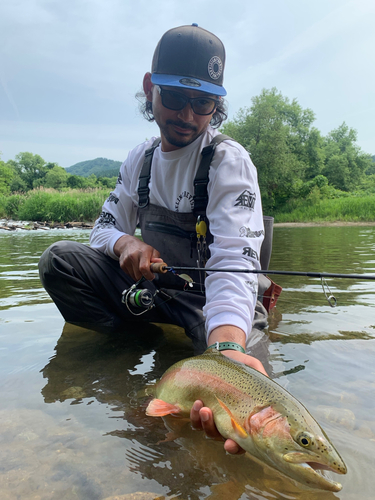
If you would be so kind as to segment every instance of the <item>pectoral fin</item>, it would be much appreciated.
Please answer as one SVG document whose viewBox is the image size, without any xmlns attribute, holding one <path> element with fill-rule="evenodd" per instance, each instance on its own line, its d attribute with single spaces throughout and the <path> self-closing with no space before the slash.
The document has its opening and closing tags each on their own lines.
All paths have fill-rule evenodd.
<svg viewBox="0 0 375 500">
<path fill-rule="evenodd" d="M 234 430 L 238 436 L 242 438 L 246 438 L 248 435 L 246 431 L 242 426 L 242 425 L 238 423 L 230 410 L 219 398 L 216 398 L 220 405 L 227 413 L 230 416 L 231 420 L 231 424 Z"/>
<path fill-rule="evenodd" d="M 146 410 L 146 414 L 149 416 L 160 417 L 172 414 L 176 415 L 181 412 L 181 409 L 176 405 L 171 404 L 159 399 L 154 398 L 149 404 Z"/>
</svg>

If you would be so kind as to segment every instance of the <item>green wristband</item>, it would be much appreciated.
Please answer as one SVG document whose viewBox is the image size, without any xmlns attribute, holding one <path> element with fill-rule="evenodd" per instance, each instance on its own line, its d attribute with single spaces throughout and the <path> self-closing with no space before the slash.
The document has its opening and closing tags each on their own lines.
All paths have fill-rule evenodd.
<svg viewBox="0 0 375 500">
<path fill-rule="evenodd" d="M 218 351 L 229 350 L 235 350 L 241 352 L 245 354 L 245 349 L 240 345 L 236 343 L 232 342 L 216 342 L 208 347 L 207 349 L 209 349 L 215 347 Z"/>
</svg>

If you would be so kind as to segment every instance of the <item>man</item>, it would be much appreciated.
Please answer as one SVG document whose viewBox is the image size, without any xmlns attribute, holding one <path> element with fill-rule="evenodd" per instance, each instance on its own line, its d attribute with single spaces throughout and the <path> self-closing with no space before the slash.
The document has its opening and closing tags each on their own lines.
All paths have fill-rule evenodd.
<svg viewBox="0 0 375 500">
<path fill-rule="evenodd" d="M 196 25 L 179 27 L 166 32 L 158 43 L 152 62 L 152 71 L 145 74 L 143 82 L 145 116 L 156 122 L 160 130 L 160 143 L 152 139 L 136 147 L 122 164 L 116 188 L 107 200 L 91 234 L 89 247 L 72 242 L 60 242 L 47 249 L 40 261 L 40 275 L 43 284 L 68 322 L 108 330 L 120 328 L 124 331 L 129 319 L 171 323 L 181 326 L 197 346 L 215 345 L 227 356 L 265 372 L 261 362 L 245 353 L 246 340 L 251 332 L 257 301 L 257 277 L 252 274 L 225 272 L 225 269 L 260 269 L 259 259 L 264 233 L 261 203 L 256 170 L 244 148 L 229 138 L 223 138 L 211 125 L 219 126 L 226 117 L 224 101 L 223 75 L 225 62 L 225 50 L 221 41 L 214 35 Z M 223 272 L 204 273 L 200 271 L 181 277 L 168 273 L 155 276 L 150 267 L 164 261 L 173 266 L 221 268 Z M 212 438 L 217 435 L 210 411 L 198 400 L 192 409 L 191 420 L 196 429 L 202 427 Z M 229 439 L 224 447 L 233 454 L 240 449 Z M 142 304 L 136 294 L 140 290 L 146 290 L 146 303 Z M 134 236 L 137 224 L 141 227 L 143 241 Z M 208 150 L 210 154 L 203 165 L 201 159 Z M 147 305 L 153 301 L 156 306 L 149 309 Z M 209 145 L 220 137 L 214 147 Z M 259 315 L 265 314 L 260 306 Z"/>
</svg>

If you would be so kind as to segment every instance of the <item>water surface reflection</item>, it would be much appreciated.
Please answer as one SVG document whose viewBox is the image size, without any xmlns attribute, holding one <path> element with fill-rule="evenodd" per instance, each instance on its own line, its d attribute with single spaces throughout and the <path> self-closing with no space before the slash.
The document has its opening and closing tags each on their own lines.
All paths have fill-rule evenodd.
<svg viewBox="0 0 375 500">
<path fill-rule="evenodd" d="M 0 488 L 5 499 L 108 499 L 117 495 L 122 500 L 149 500 L 157 498 L 204 499 L 249 499 L 290 498 L 303 499 L 334 498 L 367 500 L 372 497 L 375 481 L 372 474 L 375 464 L 375 373 L 373 362 L 375 350 L 374 282 L 330 280 L 329 286 L 338 298 L 338 308 L 332 309 L 327 303 L 318 280 L 283 276 L 277 279 L 284 289 L 266 332 L 251 342 L 252 351 L 266 364 L 269 374 L 299 399 L 321 423 L 347 463 L 349 474 L 339 479 L 344 487 L 339 494 L 305 491 L 294 483 L 246 456 L 234 457 L 225 454 L 221 443 L 204 439 L 201 433 L 192 431 L 188 422 L 178 419 L 155 419 L 146 417 L 144 410 L 147 400 L 144 392 L 173 362 L 194 354 L 192 344 L 177 327 L 154 325 L 141 329 L 129 324 L 122 335 L 107 336 L 65 324 L 39 283 L 36 267 L 39 254 L 56 239 L 73 238 L 87 243 L 88 231 L 51 231 L 0 235 L 0 389 L 1 447 Z M 362 227 L 346 228 L 313 228 L 275 229 L 274 249 L 271 268 L 346 273 L 374 272 L 375 229 Z"/>
</svg>

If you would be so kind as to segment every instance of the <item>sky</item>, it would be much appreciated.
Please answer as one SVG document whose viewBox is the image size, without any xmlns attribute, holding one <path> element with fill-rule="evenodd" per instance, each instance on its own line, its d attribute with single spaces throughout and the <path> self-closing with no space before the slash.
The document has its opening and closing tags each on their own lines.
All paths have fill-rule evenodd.
<svg viewBox="0 0 375 500">
<path fill-rule="evenodd" d="M 46 162 L 55 162 L 64 167 L 99 157 L 124 161 L 130 149 L 158 133 L 157 125 L 149 123 L 140 115 L 135 95 L 141 88 L 144 74 L 151 69 L 151 60 L 157 43 L 165 31 L 173 27 L 195 23 L 218 36 L 224 43 L 226 50 L 224 85 L 228 93 L 229 119 L 233 119 L 241 108 L 250 107 L 252 97 L 259 95 L 263 89 L 277 88 L 284 97 L 297 100 L 302 107 L 312 109 L 316 117 L 314 124 L 324 136 L 345 122 L 348 126 L 357 130 L 359 147 L 365 152 L 375 155 L 375 16 L 375 0 L 262 0 L 190 0 L 186 2 L 174 0 L 0 0 L 0 142 L 1 160 L 6 161 L 25 151 L 40 155 Z"/>
</svg>

